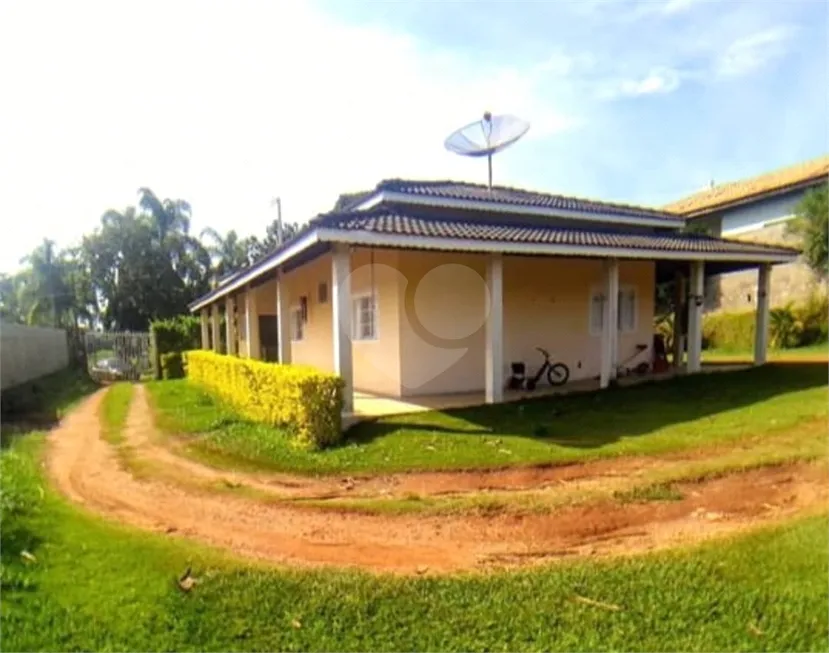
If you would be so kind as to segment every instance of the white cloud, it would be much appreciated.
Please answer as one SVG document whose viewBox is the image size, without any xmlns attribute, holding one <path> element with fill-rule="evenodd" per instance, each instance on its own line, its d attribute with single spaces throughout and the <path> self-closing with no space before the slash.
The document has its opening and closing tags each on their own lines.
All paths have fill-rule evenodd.
<svg viewBox="0 0 829 653">
<path fill-rule="evenodd" d="M 428 50 L 406 35 L 377 28 L 345 26 L 305 4 L 240 2 L 230 4 L 197 2 L 88 2 L 39 4 L 13 0 L 0 5 L 0 60 L 17 62 L 2 71 L 4 101 L 0 107 L 0 174 L 4 212 L 22 226 L 14 238 L 0 238 L 0 269 L 14 268 L 18 258 L 47 235 L 66 245 L 95 226 L 104 210 L 134 202 L 137 187 L 148 185 L 161 195 L 186 198 L 194 205 L 194 226 L 259 234 L 270 217 L 269 199 L 280 194 L 286 220 L 303 221 L 330 207 L 339 193 L 372 186 L 381 178 L 399 176 L 484 179 L 485 172 L 474 161 L 446 153 L 441 142 L 451 130 L 478 117 L 486 109 L 517 114 L 533 123 L 526 140 L 543 138 L 580 125 L 580 120 L 538 72 L 506 67 L 495 70 L 447 52 Z M 500 182 L 511 183 L 507 161 L 499 167 Z"/>
<path fill-rule="evenodd" d="M 718 75 L 724 77 L 732 77 L 748 74 L 757 70 L 771 60 L 785 54 L 787 43 L 795 32 L 790 26 L 780 26 L 761 31 L 746 37 L 740 38 L 732 42 L 718 59 L 715 70 Z"/>
<path fill-rule="evenodd" d="M 660 13 L 664 15 L 672 15 L 684 12 L 690 9 L 698 0 L 668 0 L 663 3 L 653 3 L 658 5 Z"/>
<path fill-rule="evenodd" d="M 680 86 L 680 75 L 678 71 L 669 67 L 658 67 L 652 69 L 648 74 L 640 78 L 610 80 L 599 85 L 596 96 L 602 99 L 615 99 L 621 97 L 633 97 L 645 95 L 671 93 Z"/>
</svg>

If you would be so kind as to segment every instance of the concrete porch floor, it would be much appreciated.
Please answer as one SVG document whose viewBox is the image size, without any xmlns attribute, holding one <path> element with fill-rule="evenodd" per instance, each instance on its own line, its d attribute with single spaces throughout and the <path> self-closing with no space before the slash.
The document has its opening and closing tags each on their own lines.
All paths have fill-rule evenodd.
<svg viewBox="0 0 829 653">
<path fill-rule="evenodd" d="M 347 429 L 357 423 L 378 417 L 394 415 L 481 405 L 485 403 L 485 397 L 483 392 L 430 395 L 402 398 L 396 398 L 355 391 L 354 396 L 354 412 L 343 416 L 343 429 Z M 584 379 L 556 387 L 542 385 L 532 392 L 524 390 L 507 390 L 504 394 L 504 403 L 512 402 L 535 397 L 562 395 L 599 390 L 599 379 Z M 663 373 L 640 376 L 635 375 L 623 377 L 618 380 L 620 386 L 628 386 L 651 381 L 665 380 L 685 373 L 685 369 L 671 370 Z M 701 373 L 711 373 L 732 371 L 750 368 L 750 364 L 703 364 Z"/>
</svg>

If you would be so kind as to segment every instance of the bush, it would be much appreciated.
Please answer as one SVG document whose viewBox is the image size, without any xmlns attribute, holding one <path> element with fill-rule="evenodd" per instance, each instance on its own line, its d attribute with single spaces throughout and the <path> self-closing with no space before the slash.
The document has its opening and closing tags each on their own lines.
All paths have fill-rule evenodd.
<svg viewBox="0 0 829 653">
<path fill-rule="evenodd" d="M 183 361 L 183 354 L 179 352 L 173 352 L 160 355 L 160 362 L 162 377 L 164 379 L 172 379 L 183 378 L 185 375 Z"/>
<path fill-rule="evenodd" d="M 820 293 L 814 293 L 803 304 L 792 309 L 795 318 L 801 326 L 801 337 L 800 344 L 805 346 L 817 343 L 826 342 L 829 338 L 829 297 Z"/>
<path fill-rule="evenodd" d="M 703 316 L 703 340 L 708 348 L 731 350 L 751 350 L 754 345 L 755 323 L 755 311 L 745 312 L 717 313 Z"/>
<path fill-rule="evenodd" d="M 303 448 L 318 449 L 337 442 L 341 436 L 341 421 L 343 380 L 338 376 L 320 371 L 310 366 L 296 365 L 283 365 L 233 357 L 202 350 L 185 353 L 185 366 L 189 380 L 228 403 L 244 417 L 253 421 L 290 429 L 294 435 L 294 443 Z"/>
<path fill-rule="evenodd" d="M 825 342 L 829 336 L 829 300 L 823 294 L 815 294 L 799 306 L 791 304 L 770 310 L 769 341 L 772 348 L 792 348 Z M 703 339 L 707 347 L 728 350 L 750 350 L 754 347 L 755 311 L 744 312 L 718 313 L 705 316 L 703 322 Z"/>
<path fill-rule="evenodd" d="M 151 323 L 150 328 L 153 351 L 152 356 L 156 379 L 165 378 L 162 358 L 165 354 L 174 353 L 180 353 L 200 347 L 201 333 L 200 318 L 196 316 L 185 315 L 163 320 L 156 320 Z"/>
<path fill-rule="evenodd" d="M 769 342 L 772 348 L 778 349 L 798 347 L 801 342 L 802 330 L 802 326 L 798 321 L 792 311 L 791 303 L 784 307 L 770 310 L 769 337 Z"/>
</svg>

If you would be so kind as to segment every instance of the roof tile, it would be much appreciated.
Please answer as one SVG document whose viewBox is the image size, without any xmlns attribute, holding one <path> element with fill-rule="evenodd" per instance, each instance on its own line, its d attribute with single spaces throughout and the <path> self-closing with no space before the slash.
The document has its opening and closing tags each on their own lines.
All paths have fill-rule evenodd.
<svg viewBox="0 0 829 653">
<path fill-rule="evenodd" d="M 794 253 L 792 249 L 717 238 L 696 234 L 682 234 L 674 231 L 666 233 L 633 233 L 621 231 L 585 230 L 535 224 L 516 224 L 512 219 L 507 223 L 453 217 L 441 218 L 400 211 L 384 207 L 373 211 L 351 212 L 326 216 L 319 225 L 332 229 L 421 237 L 437 237 L 451 239 L 464 239 L 513 243 L 534 243 L 655 250 L 670 252 L 743 254 Z"/>
<path fill-rule="evenodd" d="M 400 193 L 417 196 L 434 198 L 439 205 L 439 199 L 472 200 L 489 202 L 496 204 L 518 206 L 526 206 L 632 217 L 663 219 L 667 222 L 675 224 L 682 219 L 678 216 L 660 209 L 553 194 L 500 186 L 493 186 L 491 190 L 485 185 L 453 181 L 420 181 L 393 179 L 380 182 L 376 188 L 375 193 L 385 191 Z"/>
<path fill-rule="evenodd" d="M 696 193 L 664 206 L 663 209 L 681 215 L 693 214 L 768 193 L 777 191 L 812 180 L 826 179 L 829 175 L 829 155 L 770 172 L 754 177 L 722 184 Z"/>
</svg>

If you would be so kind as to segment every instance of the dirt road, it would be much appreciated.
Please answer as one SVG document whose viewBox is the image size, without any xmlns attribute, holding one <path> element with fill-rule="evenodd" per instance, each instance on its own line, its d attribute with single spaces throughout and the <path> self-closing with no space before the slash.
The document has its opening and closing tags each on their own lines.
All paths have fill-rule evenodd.
<svg viewBox="0 0 829 653">
<path fill-rule="evenodd" d="M 204 491 L 164 479 L 171 470 L 183 479 L 206 480 L 228 479 L 283 497 L 319 497 L 360 494 L 366 496 L 413 491 L 464 493 L 487 488 L 535 487 L 547 483 L 561 483 L 629 472 L 628 466 L 654 463 L 648 459 L 630 459 L 559 468 L 543 468 L 470 474 L 414 474 L 355 481 L 350 490 L 337 480 L 300 478 L 284 475 L 229 474 L 182 458 L 155 442 L 153 421 L 143 389 L 137 385 L 124 433 L 131 456 L 166 466 L 166 475 L 136 477 L 127 470 L 114 447 L 101 438 L 98 410 L 104 391 L 96 393 L 66 418 L 50 437 L 47 467 L 58 488 L 71 499 L 99 513 L 133 525 L 171 535 L 197 539 L 254 558 L 298 566 L 330 565 L 400 573 L 454 572 L 580 556 L 624 555 L 694 542 L 785 519 L 795 514 L 824 509 L 829 493 L 823 468 L 805 464 L 760 469 L 703 483 L 678 487 L 685 497 L 680 501 L 627 504 L 609 501 L 566 507 L 546 515 L 444 516 L 387 516 L 325 511 L 296 507 L 282 501 Z"/>
</svg>

